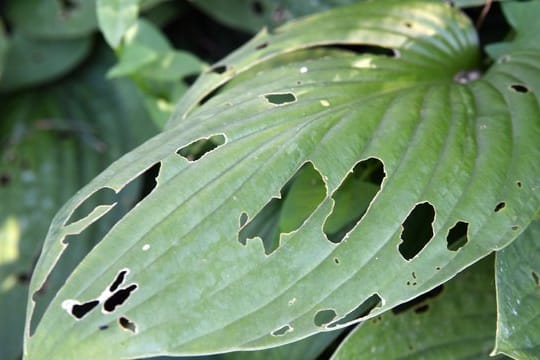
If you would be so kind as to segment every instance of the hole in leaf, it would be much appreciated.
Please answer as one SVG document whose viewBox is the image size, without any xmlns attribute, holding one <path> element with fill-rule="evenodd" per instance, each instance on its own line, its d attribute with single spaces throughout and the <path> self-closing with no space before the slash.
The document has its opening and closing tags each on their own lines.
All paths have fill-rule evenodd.
<svg viewBox="0 0 540 360">
<path fill-rule="evenodd" d="M 519 226 L 515 225 L 510 228 L 514 231 L 515 231 L 519 230 Z"/>
<path fill-rule="evenodd" d="M 315 168 L 311 162 L 306 162 L 283 187 L 280 192 L 281 199 L 272 198 L 260 212 L 246 224 L 240 227 L 238 239 L 241 243 L 245 245 L 247 240 L 257 237 L 261 238 L 263 242 L 266 254 L 269 254 L 278 248 L 280 233 L 289 233 L 297 230 L 314 211 L 324 198 L 326 193 L 326 187 L 321 175 Z"/>
<path fill-rule="evenodd" d="M 98 329 L 102 331 L 108 329 L 109 327 L 109 325 L 100 325 Z"/>
<path fill-rule="evenodd" d="M 337 45 L 329 45 L 317 47 L 317 48 L 321 48 L 333 50 L 340 50 L 356 54 L 369 54 L 390 57 L 394 58 L 398 57 L 399 53 L 397 50 L 380 46 L 360 44 L 341 44 Z"/>
<path fill-rule="evenodd" d="M 329 240 L 334 243 L 338 243 L 342 241 L 345 236 L 364 216 L 371 202 L 379 191 L 385 175 L 383 163 L 378 159 L 370 158 L 357 163 L 338 188 L 331 196 L 335 202 L 333 210 L 324 223 L 323 230 Z"/>
<path fill-rule="evenodd" d="M 468 228 L 469 224 L 465 222 L 459 221 L 449 230 L 446 238 L 447 242 L 447 248 L 452 251 L 456 251 L 465 245 L 468 241 Z"/>
<path fill-rule="evenodd" d="M 293 328 L 289 325 L 287 324 L 272 332 L 271 335 L 276 336 L 282 336 L 288 333 L 293 331 Z"/>
<path fill-rule="evenodd" d="M 226 139 L 224 135 L 220 134 L 218 135 L 214 135 L 210 137 L 197 140 L 183 147 L 177 151 L 177 154 L 183 157 L 189 161 L 196 161 L 208 153 L 225 144 Z"/>
<path fill-rule="evenodd" d="M 522 182 L 520 181 L 516 181 L 516 185 L 518 188 L 522 188 Z"/>
<path fill-rule="evenodd" d="M 521 93 L 527 93 L 530 91 L 527 86 L 526 86 L 522 84 L 514 84 L 509 87 L 516 92 Z"/>
<path fill-rule="evenodd" d="M 120 327 L 124 330 L 129 331 L 133 333 L 137 333 L 137 328 L 136 324 L 127 318 L 125 317 L 121 317 L 118 319 L 118 323 Z"/>
<path fill-rule="evenodd" d="M 111 285 L 110 284 L 109 290 L 111 293 L 116 291 L 120 285 L 121 286 L 124 283 L 126 275 L 128 274 L 128 270 L 127 269 L 123 269 L 125 270 L 122 270 L 118 273 L 116 278 Z"/>
<path fill-rule="evenodd" d="M 66 223 L 66 226 L 81 220 L 87 217 L 96 208 L 95 204 L 110 205 L 114 204 L 117 197 L 116 193 L 113 189 L 109 188 L 102 188 L 95 192 L 89 197 L 81 204 L 77 208 L 70 217 Z"/>
<path fill-rule="evenodd" d="M 75 318 L 80 319 L 82 318 L 99 304 L 99 300 L 94 300 L 81 304 L 75 304 L 72 306 L 71 313 Z"/>
<path fill-rule="evenodd" d="M 410 22 L 406 22 L 405 21 L 404 26 L 408 28 L 412 28 L 413 26 L 414 25 Z"/>
<path fill-rule="evenodd" d="M 11 181 L 11 177 L 10 175 L 6 173 L 2 173 L 1 175 L 0 173 L 0 187 L 4 187 L 9 185 Z"/>
<path fill-rule="evenodd" d="M 425 302 L 438 296 L 442 293 L 444 289 L 444 285 L 439 285 L 431 290 L 411 300 L 396 306 L 391 310 L 396 315 L 407 311 L 411 309 L 421 307 Z"/>
<path fill-rule="evenodd" d="M 114 196 L 114 198 L 94 199 L 98 204 L 109 203 L 117 203 L 117 205 L 107 213 L 82 230 L 80 234 L 68 236 L 62 241 L 68 245 L 66 249 L 40 289 L 31 296 L 37 304 L 31 318 L 30 333 L 32 335 L 43 314 L 50 303 L 52 296 L 48 296 L 49 292 L 54 295 L 64 283 L 75 267 L 79 265 L 88 252 L 108 233 L 113 226 L 139 202 L 152 192 L 157 184 L 154 174 L 159 173 L 160 162 L 158 162 L 122 187 L 121 191 L 117 194 L 113 192 L 105 192 L 103 196 Z M 78 207 L 76 211 L 85 203 L 88 209 L 94 205 L 86 200 Z M 43 292 L 46 296 L 38 296 Z M 70 218 L 74 218 L 73 214 Z"/>
<path fill-rule="evenodd" d="M 283 105 L 295 102 L 297 100 L 295 95 L 293 93 L 287 92 L 289 93 L 280 93 L 268 94 L 264 95 L 265 99 L 270 103 L 276 105 Z"/>
<path fill-rule="evenodd" d="M 494 211 L 494 212 L 498 212 L 503 209 L 504 209 L 506 205 L 505 202 L 500 202 L 495 206 Z"/>
<path fill-rule="evenodd" d="M 335 264 L 340 264 L 340 259 L 336 257 L 333 259 Z"/>
<path fill-rule="evenodd" d="M 119 290 L 112 295 L 104 302 L 103 307 L 104 311 L 109 313 L 114 311 L 117 307 L 122 305 L 130 296 L 133 291 L 137 290 L 138 286 L 136 284 L 132 284 L 127 287 Z"/>
<path fill-rule="evenodd" d="M 328 324 L 334 320 L 337 315 L 337 314 L 334 310 L 330 309 L 325 309 L 323 310 L 319 310 L 316 314 L 314 318 L 314 324 L 317 326 L 322 327 Z"/>
<path fill-rule="evenodd" d="M 327 326 L 329 328 L 345 324 L 353 321 L 358 320 L 370 314 L 376 307 L 380 307 L 382 304 L 382 298 L 377 294 L 373 294 L 353 310 L 350 312 L 343 318 Z"/>
<path fill-rule="evenodd" d="M 539 286 L 540 286 L 540 276 L 534 271 L 532 271 L 531 274 L 536 285 Z"/>
<path fill-rule="evenodd" d="M 268 46 L 268 42 L 264 42 L 256 46 L 257 51 L 258 50 L 266 48 Z"/>
<path fill-rule="evenodd" d="M 399 246 L 399 251 L 403 258 L 408 261 L 417 255 L 427 244 L 433 238 L 433 230 L 432 226 L 435 216 L 435 209 L 429 202 L 422 202 L 424 203 L 417 204 L 409 214 L 407 218 L 402 225 L 403 229 L 401 235 L 401 242 Z"/>
<path fill-rule="evenodd" d="M 424 304 L 414 309 L 414 312 L 418 314 L 424 313 L 428 311 L 429 309 L 429 304 Z"/>
<path fill-rule="evenodd" d="M 219 65 L 211 68 L 210 71 L 217 74 L 222 74 L 226 72 L 227 70 L 227 66 L 225 65 Z"/>
<path fill-rule="evenodd" d="M 259 1 L 254 1 L 252 4 L 251 8 L 253 13 L 258 16 L 262 16 L 262 15 L 264 12 L 264 8 L 261 2 Z"/>
</svg>

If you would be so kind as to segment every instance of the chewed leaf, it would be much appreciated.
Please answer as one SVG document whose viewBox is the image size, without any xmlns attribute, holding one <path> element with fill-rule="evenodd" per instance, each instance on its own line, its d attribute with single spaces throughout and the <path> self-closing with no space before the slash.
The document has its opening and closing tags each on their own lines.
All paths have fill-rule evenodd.
<svg viewBox="0 0 540 360">
<path fill-rule="evenodd" d="M 165 354 L 192 355 L 272 347 L 291 342 L 326 329 L 335 329 L 375 316 L 441 284 L 471 264 L 513 241 L 532 219 L 539 209 L 540 163 L 529 160 L 540 158 L 540 110 L 537 103 L 540 90 L 540 52 L 521 51 L 494 65 L 479 78 L 458 75 L 477 70 L 477 39 L 469 20 L 456 9 L 439 2 L 390 0 L 382 2 L 364 2 L 306 18 L 260 35 L 206 72 L 183 98 L 170 128 L 115 162 L 62 208 L 53 222 L 31 284 L 31 294 L 41 287 L 62 252 L 66 221 L 83 200 L 105 186 L 118 192 L 124 185 L 155 164 L 161 164 L 155 189 L 129 212 L 110 231 L 75 270 L 49 306 L 33 335 L 25 338 L 28 359 L 56 357 L 132 358 Z M 129 268 L 129 281 L 119 286 L 113 313 L 92 311 L 78 321 L 60 306 L 67 299 L 93 299 L 110 285 L 120 269 Z M 316 191 L 294 219 L 281 218 L 289 207 L 272 201 L 299 193 L 294 187 L 308 163 Z M 215 136 L 223 136 L 217 147 L 206 147 Z M 527 87 L 527 93 L 511 89 L 514 83 Z M 416 216 L 420 210 L 429 215 L 427 223 Z M 204 156 L 191 158 L 184 152 L 196 153 L 199 148 Z M 278 238 L 269 249 L 263 238 Z M 392 56 L 380 52 L 380 48 L 391 50 Z M 119 323 L 103 331 L 104 324 Z M 505 209 L 494 211 L 503 200 Z"/>
</svg>

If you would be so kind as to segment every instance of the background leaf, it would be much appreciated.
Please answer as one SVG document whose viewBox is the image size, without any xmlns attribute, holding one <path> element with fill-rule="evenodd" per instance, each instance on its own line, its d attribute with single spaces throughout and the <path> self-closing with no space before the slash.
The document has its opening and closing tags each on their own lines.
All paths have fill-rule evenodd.
<svg viewBox="0 0 540 360">
<path fill-rule="evenodd" d="M 27 37 L 45 39 L 52 39 L 81 38 L 86 36 L 93 32 L 97 26 L 96 13 L 96 4 L 95 0 L 71 0 L 67 1 L 49 0 L 38 1 L 30 0 L 7 1 L 7 14 L 13 26 Z"/>
<path fill-rule="evenodd" d="M 432 294 L 402 305 L 392 311 L 360 324 L 356 328 L 341 344 L 332 358 L 333 360 L 348 359 L 474 359 L 487 358 L 494 343 L 496 316 L 495 292 L 493 276 L 493 256 L 472 266 Z"/>
<path fill-rule="evenodd" d="M 27 87 L 39 85 L 49 81 L 57 79 L 75 68 L 88 54 L 90 50 L 92 41 L 90 37 L 78 39 L 54 40 L 48 40 L 28 38 L 20 33 L 14 33 L 9 39 L 9 47 L 6 54 L 3 75 L 0 81 L 0 92 L 12 91 Z"/>
<path fill-rule="evenodd" d="M 71 199 L 54 218 L 31 284 L 31 294 L 41 287 L 64 249 L 63 238 L 83 230 L 101 216 L 103 209 L 69 225 L 70 214 L 86 199 L 104 187 L 119 191 L 132 179 L 156 164 L 161 164 L 156 188 L 121 220 L 85 258 L 53 300 L 26 345 L 27 358 L 48 358 L 51 353 L 66 358 L 86 356 L 100 358 L 203 354 L 274 347 L 375 316 L 441 284 L 480 259 L 512 242 L 539 211 L 540 164 L 531 160 L 540 157 L 539 134 L 540 53 L 534 50 L 517 52 L 495 64 L 476 82 L 469 75 L 478 73 L 478 52 L 475 31 L 466 17 L 445 4 L 421 1 L 361 2 L 284 25 L 270 34 L 262 32 L 245 46 L 209 69 L 183 98 L 170 128 L 120 159 Z M 307 163 L 311 163 L 327 187 L 325 198 L 296 231 L 281 236 L 281 245 L 268 255 L 259 240 L 238 241 L 243 221 L 253 219 Z M 385 178 L 364 216 L 339 243 L 328 239 L 322 229 L 334 206 L 334 195 L 351 171 L 369 159 L 383 163 Z M 197 141 L 222 135 L 226 142 L 197 160 L 183 158 L 181 150 Z M 126 300 L 113 309 L 105 306 L 111 285 L 125 270 Z M 276 68 L 257 68 L 261 64 L 296 51 L 306 51 L 300 59 Z M 99 306 L 77 321 L 73 306 L 99 302 Z M 460 248 L 452 247 L 454 230 L 461 223 L 467 242 Z M 405 239 L 403 225 L 411 223 L 411 233 L 428 234 L 425 244 L 413 235 Z M 242 72 L 247 76 L 225 87 L 219 87 Z M 431 210 L 431 219 L 416 215 L 418 208 Z M 30 298 L 27 320 L 30 324 L 33 306 Z"/>
<path fill-rule="evenodd" d="M 497 253 L 496 262 L 497 302 L 498 307 L 497 338 L 494 353 L 507 355 L 517 359 L 534 359 L 540 351 L 540 313 L 538 305 L 540 300 L 540 220 L 535 220 L 520 237 L 509 246 Z"/>
</svg>

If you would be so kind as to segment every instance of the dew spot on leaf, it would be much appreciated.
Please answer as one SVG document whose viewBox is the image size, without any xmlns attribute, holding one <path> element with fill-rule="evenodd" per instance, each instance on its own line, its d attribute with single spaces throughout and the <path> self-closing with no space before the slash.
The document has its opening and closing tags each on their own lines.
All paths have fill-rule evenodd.
<svg viewBox="0 0 540 360">
<path fill-rule="evenodd" d="M 309 217 L 323 200 L 326 194 L 326 189 L 324 181 L 321 175 L 311 162 L 307 162 L 302 166 L 282 188 L 280 191 L 280 199 L 276 198 L 272 198 L 259 213 L 246 224 L 241 220 L 247 220 L 247 216 L 240 215 L 240 227 L 238 239 L 244 246 L 248 240 L 258 237 L 262 239 L 266 254 L 270 254 L 279 247 L 280 233 L 289 233 L 298 229 Z"/>
<path fill-rule="evenodd" d="M 334 243 L 340 243 L 348 232 L 354 228 L 362 219 L 375 196 L 380 191 L 382 182 L 386 175 L 384 171 L 383 163 L 378 159 L 374 158 L 369 159 L 358 162 L 338 188 L 332 195 L 332 197 L 335 203 L 332 211 L 324 223 L 323 230 L 328 240 Z"/>
<path fill-rule="evenodd" d="M 435 216 L 435 209 L 429 202 L 424 202 L 416 205 L 410 213 L 402 225 L 401 242 L 399 246 L 399 252 L 404 259 L 408 261 L 417 255 L 427 244 L 433 238 L 433 227 L 432 227 Z"/>
<path fill-rule="evenodd" d="M 337 314 L 333 309 L 323 309 L 325 310 L 320 310 L 315 314 L 314 319 L 314 324 L 319 327 L 322 327 L 330 323 L 336 318 Z"/>
<path fill-rule="evenodd" d="M 358 306 L 341 319 L 327 326 L 327 328 L 330 328 L 346 324 L 350 322 L 358 320 L 363 318 L 367 316 L 377 307 L 381 307 L 383 303 L 383 299 L 379 295 L 375 293 L 369 297 Z"/>
<path fill-rule="evenodd" d="M 527 93 L 530 91 L 528 87 L 526 85 L 520 84 L 513 84 L 509 87 L 516 92 L 521 93 Z"/>
<path fill-rule="evenodd" d="M 287 324 L 274 331 L 270 334 L 273 336 L 282 336 L 293 331 L 293 328 L 288 324 Z"/>
<path fill-rule="evenodd" d="M 265 94 L 264 96 L 267 102 L 271 104 L 279 106 L 288 104 L 293 103 L 297 100 L 296 96 L 292 93 L 290 92 L 286 92 L 284 93 L 277 93 Z"/>
<path fill-rule="evenodd" d="M 138 286 L 137 284 L 132 284 L 127 287 L 120 289 L 113 294 L 104 302 L 103 307 L 104 312 L 107 313 L 113 312 L 117 307 L 122 305 L 130 297 L 131 293 L 137 290 Z"/>
<path fill-rule="evenodd" d="M 468 231 L 469 223 L 461 221 L 459 221 L 451 228 L 450 228 L 446 238 L 447 242 L 447 246 L 448 250 L 455 251 L 459 250 L 462 247 L 468 242 Z"/>
<path fill-rule="evenodd" d="M 121 317 L 118 319 L 118 323 L 121 329 L 128 331 L 135 334 L 136 332 L 137 334 L 137 328 L 136 324 L 126 317 Z"/>
<path fill-rule="evenodd" d="M 192 142 L 178 150 L 177 149 L 177 154 L 183 157 L 189 161 L 193 162 L 198 160 L 208 153 L 212 151 L 225 144 L 226 140 L 225 136 L 222 134 L 217 134 L 219 135 L 214 135 L 207 138 L 202 138 Z"/>
</svg>

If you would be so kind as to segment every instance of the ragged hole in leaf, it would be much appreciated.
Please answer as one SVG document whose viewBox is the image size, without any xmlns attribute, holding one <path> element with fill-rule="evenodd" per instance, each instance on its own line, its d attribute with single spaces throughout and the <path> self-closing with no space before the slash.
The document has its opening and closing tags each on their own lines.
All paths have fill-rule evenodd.
<svg viewBox="0 0 540 360">
<path fill-rule="evenodd" d="M 225 144 L 226 140 L 224 134 L 217 134 L 219 135 L 214 135 L 207 138 L 202 138 L 192 142 L 178 150 L 177 154 L 183 157 L 189 161 L 196 161 L 198 160 L 208 153 Z"/>
<path fill-rule="evenodd" d="M 353 321 L 361 319 L 365 317 L 371 313 L 374 309 L 381 306 L 383 301 L 379 295 L 375 293 L 368 298 L 364 301 L 358 306 L 341 319 L 328 325 L 327 328 L 330 328 L 346 324 Z"/>
<path fill-rule="evenodd" d="M 272 198 L 259 213 L 247 223 L 240 227 L 238 239 L 244 246 L 248 240 L 257 237 L 261 238 L 263 242 L 266 254 L 270 254 L 279 247 L 280 233 L 289 233 L 298 229 L 304 222 L 314 211 L 324 198 L 326 194 L 326 187 L 321 175 L 315 168 L 311 162 L 307 162 L 299 169 L 287 184 L 283 186 L 280 192 L 281 199 Z"/>
<path fill-rule="evenodd" d="M 259 1 L 253 1 L 251 8 L 253 13 L 256 15 L 261 16 L 264 12 L 264 8 L 261 2 Z"/>
<path fill-rule="evenodd" d="M 73 270 L 91 250 L 110 230 L 113 226 L 139 202 L 152 192 L 157 185 L 156 178 L 160 168 L 160 161 L 151 166 L 144 172 L 122 187 L 121 191 L 117 195 L 114 191 L 105 193 L 111 199 L 106 203 L 118 203 L 110 211 L 82 229 L 79 234 L 68 236 L 62 240 L 67 246 L 58 262 L 49 274 L 40 290 L 31 295 L 35 303 L 35 308 L 30 321 L 30 335 L 33 335 L 37 325 L 46 309 L 49 305 L 52 297 L 64 283 Z M 77 211 L 82 205 L 87 204 L 87 209 L 96 207 L 87 200 L 77 207 Z M 92 195 L 95 201 L 99 204 L 106 202 Z M 74 214 L 69 217 L 74 219 Z"/>
<path fill-rule="evenodd" d="M 323 309 L 325 310 L 320 310 L 315 314 L 314 319 L 314 324 L 319 327 L 322 327 L 330 323 L 336 318 L 337 314 L 333 309 Z"/>
<path fill-rule="evenodd" d="M 132 284 L 127 287 L 119 290 L 111 296 L 104 302 L 103 307 L 104 312 L 109 313 L 114 311 L 117 307 L 122 305 L 130 297 L 131 293 L 137 290 L 138 286 L 136 284 Z"/>
<path fill-rule="evenodd" d="M 373 199 L 380 190 L 383 179 L 386 175 L 384 171 L 384 164 L 378 159 L 374 158 L 371 158 L 358 162 L 339 187 L 331 196 L 335 202 L 333 210 L 324 223 L 323 230 L 329 240 L 334 243 L 340 243 L 347 233 L 360 222 Z"/>
<path fill-rule="evenodd" d="M 522 182 L 520 181 L 516 181 L 516 185 L 518 188 L 522 188 Z"/>
<path fill-rule="evenodd" d="M 215 88 L 205 95 L 199 100 L 198 105 L 202 106 L 203 105 L 209 101 L 211 99 L 217 96 L 222 90 L 225 85 L 226 84 L 223 84 Z"/>
<path fill-rule="evenodd" d="M 429 309 L 429 304 L 424 304 L 414 309 L 414 312 L 418 314 L 424 313 L 428 311 Z"/>
<path fill-rule="evenodd" d="M 503 209 L 505 208 L 506 204 L 505 202 L 500 202 L 495 206 L 494 211 L 494 212 L 498 212 Z"/>
<path fill-rule="evenodd" d="M 2 173 L 1 175 L 0 173 L 0 187 L 4 187 L 9 185 L 11 181 L 11 177 L 10 175 L 6 173 Z"/>
<path fill-rule="evenodd" d="M 288 324 L 285 325 L 276 330 L 271 333 L 272 336 L 282 336 L 288 333 L 293 331 L 293 328 Z"/>
<path fill-rule="evenodd" d="M 340 44 L 336 45 L 328 45 L 318 46 L 317 49 L 322 48 L 332 50 L 339 50 L 360 55 L 363 54 L 367 54 L 383 56 L 395 58 L 399 57 L 399 53 L 397 50 L 380 46 L 373 45 L 359 44 Z"/>
<path fill-rule="evenodd" d="M 404 259 L 408 261 L 417 255 L 427 244 L 433 238 L 433 227 L 432 227 L 435 216 L 435 209 L 429 202 L 424 202 L 416 205 L 406 218 L 402 225 L 401 242 L 399 246 L 399 252 Z"/>
<path fill-rule="evenodd" d="M 66 222 L 66 226 L 81 220 L 88 216 L 95 208 L 95 204 L 112 205 L 117 197 L 116 193 L 113 189 L 109 188 L 101 188 L 86 199 L 85 199 L 83 203 L 79 205 Z"/>
<path fill-rule="evenodd" d="M 522 84 L 514 84 L 509 87 L 516 92 L 521 93 L 527 93 L 530 91 L 528 87 Z"/>
<path fill-rule="evenodd" d="M 262 43 L 261 43 L 254 48 L 258 50 L 266 48 L 268 46 L 268 42 L 264 42 Z"/>
<path fill-rule="evenodd" d="M 411 300 L 396 306 L 391 311 L 396 315 L 405 312 L 411 309 L 416 309 L 423 306 L 425 302 L 438 296 L 442 293 L 444 289 L 444 285 L 439 285 L 431 290 Z"/>
<path fill-rule="evenodd" d="M 291 92 L 287 92 L 285 93 L 279 93 L 265 94 L 264 97 L 270 104 L 277 105 L 284 105 L 292 103 L 296 101 L 297 100 L 296 96 L 292 93 Z"/>
<path fill-rule="evenodd" d="M 120 286 L 124 283 L 126 275 L 128 274 L 128 270 L 126 269 L 122 269 L 117 275 L 115 279 L 111 285 L 110 284 L 109 291 L 111 292 L 115 292 L 118 288 Z"/>
<path fill-rule="evenodd" d="M 448 250 L 455 251 L 459 250 L 462 247 L 468 242 L 468 231 L 469 223 L 461 221 L 458 221 L 449 231 L 446 238 L 447 242 L 447 246 Z"/>
<path fill-rule="evenodd" d="M 220 66 L 215 66 L 210 69 L 211 72 L 218 74 L 222 74 L 227 71 L 227 66 L 225 65 L 218 65 Z"/>
<path fill-rule="evenodd" d="M 531 274 L 536 285 L 536 286 L 540 286 L 540 276 L 534 271 L 532 271 Z"/>
<path fill-rule="evenodd" d="M 136 324 L 127 318 L 125 317 L 121 317 L 118 319 L 118 323 L 120 327 L 124 330 L 134 333 L 134 334 L 137 333 L 137 328 Z"/>
<path fill-rule="evenodd" d="M 81 304 L 74 304 L 71 309 L 71 313 L 75 318 L 80 319 L 81 319 L 92 310 L 99 304 L 99 301 L 95 300 L 94 300 Z"/>
</svg>

